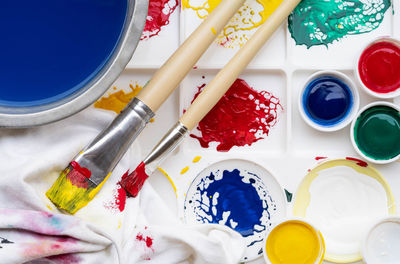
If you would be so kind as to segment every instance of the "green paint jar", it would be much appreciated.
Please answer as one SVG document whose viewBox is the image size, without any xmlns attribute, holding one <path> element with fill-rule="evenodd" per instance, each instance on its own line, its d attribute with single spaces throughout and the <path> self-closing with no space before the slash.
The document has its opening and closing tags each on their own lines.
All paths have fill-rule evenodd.
<svg viewBox="0 0 400 264">
<path fill-rule="evenodd" d="M 359 113 L 357 118 L 353 121 L 351 129 L 351 139 L 354 147 L 359 154 L 370 162 L 381 164 L 389 163 L 398 159 L 400 155 L 400 111 L 399 107 L 391 103 L 385 102 L 374 102 L 364 107 Z"/>
</svg>

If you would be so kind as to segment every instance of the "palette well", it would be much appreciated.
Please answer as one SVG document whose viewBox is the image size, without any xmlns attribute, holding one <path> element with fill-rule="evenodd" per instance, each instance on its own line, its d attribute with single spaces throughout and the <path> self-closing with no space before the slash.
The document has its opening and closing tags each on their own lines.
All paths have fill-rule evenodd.
<svg viewBox="0 0 400 264">
<path fill-rule="evenodd" d="M 270 172 L 255 163 L 244 160 L 233 159 L 221 161 L 211 165 L 197 175 L 191 184 L 186 194 L 184 209 L 185 223 L 212 223 L 225 225 L 240 233 L 244 239 L 247 247 L 245 254 L 242 259 L 244 261 L 251 261 L 262 255 L 263 249 L 263 241 L 266 234 L 277 221 L 286 215 L 286 203 L 283 191 L 279 184 Z"/>
<path fill-rule="evenodd" d="M 371 31 L 361 34 L 347 34 L 329 44 L 312 46 L 298 45 L 291 35 L 287 21 L 282 25 L 251 64 L 240 76 L 257 93 L 270 93 L 279 99 L 283 109 L 279 111 L 276 124 L 270 126 L 268 135 L 258 134 L 261 138 L 250 145 L 234 146 L 228 151 L 217 151 L 219 142 L 210 142 L 208 148 L 202 147 L 198 139 L 188 136 L 180 146 L 161 166 L 169 175 L 176 186 L 179 215 L 184 219 L 184 208 L 189 192 L 189 187 L 198 175 L 206 168 L 217 162 L 228 159 L 248 160 L 268 169 L 286 191 L 287 198 L 295 196 L 299 185 L 308 171 L 326 159 L 340 159 L 351 158 L 362 159 L 353 147 L 351 143 L 349 126 L 337 131 L 326 133 L 316 130 L 305 123 L 298 110 L 299 94 L 304 84 L 311 75 L 323 70 L 335 70 L 345 75 L 357 84 L 357 78 L 354 72 L 354 66 L 361 49 L 371 41 L 381 36 L 400 37 L 400 4 L 387 9 L 378 27 Z M 210 82 L 220 69 L 240 47 L 225 48 L 215 42 L 182 83 L 179 90 L 174 94 L 157 114 L 154 123 L 149 124 L 138 140 L 143 149 L 144 156 L 151 148 L 175 122 L 192 101 L 200 86 Z M 190 9 L 176 9 L 171 16 L 170 23 L 163 28 L 158 36 L 140 42 L 140 54 L 136 54 L 128 69 L 116 83 L 117 89 L 129 90 L 129 84 L 139 81 L 143 86 L 154 72 L 178 44 L 182 42 L 202 20 Z M 400 200 L 400 178 L 397 174 L 400 170 L 400 162 L 395 162 L 385 165 L 373 165 L 386 180 L 392 189 L 395 200 Z M 360 98 L 360 108 L 376 100 L 357 86 Z M 260 257 L 245 263 L 264 264 L 264 260 Z M 200 129 L 194 129 L 191 133 L 197 136 L 202 136 Z M 356 1 L 356 2 L 373 3 L 381 3 L 387 0 L 371 1 Z M 400 98 L 386 100 L 390 102 L 400 103 Z M 198 5 L 204 4 L 207 0 L 195 0 Z M 294 199 L 288 205 L 290 214 Z M 339 5 L 350 1 L 340 0 Z M 199 162 L 192 161 L 201 156 Z M 250 0 L 246 2 L 261 2 Z M 160 188 L 160 192 L 166 191 Z"/>
</svg>

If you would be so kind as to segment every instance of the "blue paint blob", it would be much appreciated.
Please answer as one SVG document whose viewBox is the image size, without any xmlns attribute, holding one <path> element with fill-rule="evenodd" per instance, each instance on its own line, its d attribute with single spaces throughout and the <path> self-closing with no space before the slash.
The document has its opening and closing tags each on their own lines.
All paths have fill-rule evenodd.
<svg viewBox="0 0 400 264">
<path fill-rule="evenodd" d="M 341 80 L 332 76 L 322 76 L 311 81 L 306 87 L 302 97 L 302 102 L 304 111 L 309 118 L 316 124 L 328 127 L 336 125 L 342 122 L 350 112 L 353 104 L 353 96 L 351 91 L 347 84 L 346 84 Z"/>
<path fill-rule="evenodd" d="M 73 94 L 95 77 L 98 72 L 102 69 L 112 55 L 122 34 L 127 12 L 127 0 L 43 0 L 39 1 L 25 0 L 2 0 L 0 6 L 0 83 L 1 87 L 0 100 L 0 105 L 7 106 L 30 106 L 51 103 Z"/>
</svg>

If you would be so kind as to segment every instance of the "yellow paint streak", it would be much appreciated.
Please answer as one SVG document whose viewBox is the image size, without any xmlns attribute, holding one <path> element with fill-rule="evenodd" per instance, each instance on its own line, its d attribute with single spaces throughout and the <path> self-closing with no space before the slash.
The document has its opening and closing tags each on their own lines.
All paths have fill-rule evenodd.
<svg viewBox="0 0 400 264">
<path fill-rule="evenodd" d="M 174 183 L 170 177 L 167 173 L 166 171 L 159 167 L 158 168 L 158 169 L 168 180 L 172 186 L 174 190 L 176 197 L 178 197 L 177 194 L 177 189 Z"/>
<path fill-rule="evenodd" d="M 118 227 L 116 228 L 120 229 L 122 225 L 122 221 L 120 220 L 118 220 Z"/>
<path fill-rule="evenodd" d="M 50 205 L 46 204 L 46 206 L 49 210 L 53 211 L 54 210 Z"/>
<path fill-rule="evenodd" d="M 109 177 L 111 173 L 109 173 L 102 183 L 96 187 L 92 187 L 84 188 L 73 185 L 69 179 L 66 178 L 70 170 L 69 168 L 66 168 L 61 174 L 51 188 L 46 192 L 46 196 L 60 209 L 65 211 L 71 214 L 75 214 L 79 210 L 87 205 L 91 201 L 101 188 Z"/>
<path fill-rule="evenodd" d="M 212 27 L 211 30 L 216 36 L 217 33 L 215 29 L 215 28 Z"/>
<path fill-rule="evenodd" d="M 324 259 L 319 257 L 320 251 L 324 251 L 323 244 L 319 237 L 319 233 L 311 226 L 301 221 L 292 220 L 283 223 L 274 228 L 268 236 L 266 244 L 266 250 L 268 257 L 272 263 L 281 264 L 303 263 L 304 264 L 314 264 L 315 262 Z"/>
<path fill-rule="evenodd" d="M 196 156 L 193 160 L 193 161 L 191 162 L 196 163 L 200 161 L 202 157 L 200 156 Z"/>
<path fill-rule="evenodd" d="M 263 24 L 282 2 L 282 0 L 257 0 L 255 1 L 247 1 L 244 5 L 231 20 L 229 24 L 224 29 L 222 33 L 218 36 L 217 43 L 226 47 L 232 48 L 236 46 L 243 46 L 256 28 Z M 195 11 L 197 16 L 201 19 L 205 19 L 219 4 L 222 0 L 204 0 L 199 3 L 199 1 L 189 0 L 182 0 L 182 5 L 183 9 L 191 9 Z"/>
<path fill-rule="evenodd" d="M 189 169 L 188 165 L 187 167 L 183 168 L 180 173 L 182 175 L 186 173 Z"/>
</svg>

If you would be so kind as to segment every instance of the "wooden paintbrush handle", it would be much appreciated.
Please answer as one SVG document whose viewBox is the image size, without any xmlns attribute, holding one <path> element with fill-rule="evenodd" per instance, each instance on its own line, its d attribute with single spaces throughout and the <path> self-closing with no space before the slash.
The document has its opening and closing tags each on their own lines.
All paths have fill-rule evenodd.
<svg viewBox="0 0 400 264">
<path fill-rule="evenodd" d="M 275 31 L 288 16 L 292 10 L 296 7 L 300 0 L 284 0 L 280 5 L 266 21 L 237 53 L 228 63 L 205 88 L 183 115 L 180 119 L 180 122 L 190 130 L 194 128 L 217 103 L 243 71 L 265 43 Z"/>
<path fill-rule="evenodd" d="M 224 27 L 243 4 L 245 0 L 223 0 L 192 34 L 184 42 L 158 71 L 154 74 L 152 78 L 142 91 L 136 96 L 154 112 L 158 110 L 161 105 L 169 96 L 193 67 L 201 56 L 215 39 L 218 33 L 222 31 Z"/>
</svg>

